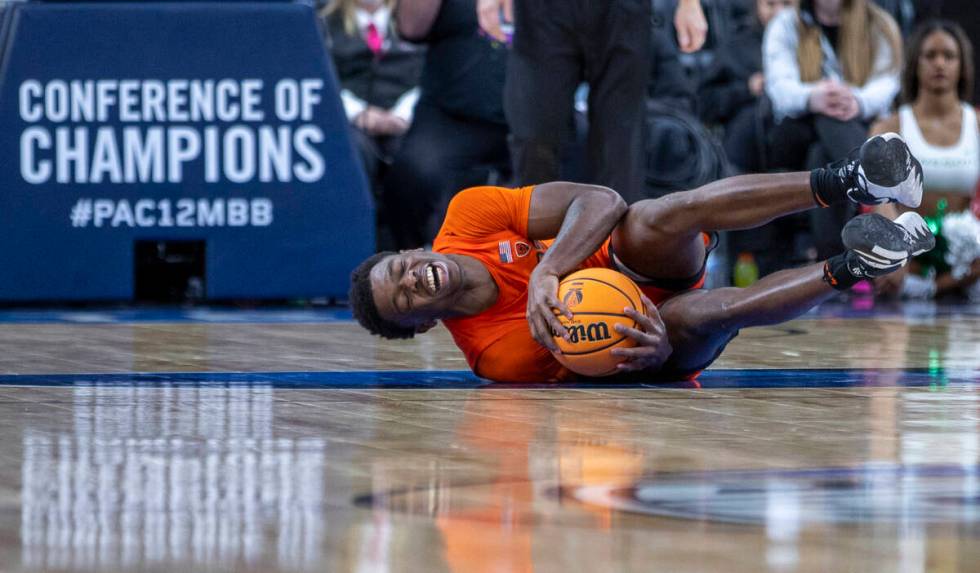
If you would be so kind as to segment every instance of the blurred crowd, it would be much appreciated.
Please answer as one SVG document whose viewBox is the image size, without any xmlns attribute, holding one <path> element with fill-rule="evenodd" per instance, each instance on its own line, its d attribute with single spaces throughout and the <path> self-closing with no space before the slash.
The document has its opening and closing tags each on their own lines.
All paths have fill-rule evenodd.
<svg viewBox="0 0 980 573">
<path fill-rule="evenodd" d="M 319 8 L 352 134 L 378 207 L 378 249 L 410 249 L 431 243 L 447 203 L 456 191 L 475 185 L 525 185 L 558 179 L 606 184 L 630 201 L 683 191 L 729 175 L 806 170 L 844 158 L 872 133 L 900 132 L 923 165 L 925 198 L 919 210 L 940 237 L 939 247 L 881 282 L 863 287 L 882 296 L 921 298 L 964 296 L 980 300 L 980 208 L 977 197 L 980 178 L 980 125 L 973 107 L 975 66 L 970 35 L 955 20 L 976 26 L 977 8 L 970 3 L 897 0 L 481 0 L 330 0 Z M 756 231 L 728 233 L 726 249 L 719 251 L 722 282 L 742 284 L 779 269 L 825 258 L 840 251 L 840 230 L 857 209 L 849 204 L 785 218 Z M 895 218 L 900 211 L 887 204 L 875 209 Z"/>
</svg>

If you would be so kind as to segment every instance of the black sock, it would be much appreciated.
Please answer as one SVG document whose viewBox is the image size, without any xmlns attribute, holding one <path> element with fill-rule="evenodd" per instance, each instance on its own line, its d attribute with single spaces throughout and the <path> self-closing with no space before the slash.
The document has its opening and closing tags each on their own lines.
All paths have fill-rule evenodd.
<svg viewBox="0 0 980 573">
<path fill-rule="evenodd" d="M 855 276 L 851 271 L 847 263 L 847 255 L 851 252 L 849 251 L 832 257 L 825 261 L 823 272 L 823 280 L 833 288 L 841 291 L 849 289 L 866 277 L 860 276 Z"/>
<path fill-rule="evenodd" d="M 848 185 L 835 169 L 824 167 L 815 169 L 810 172 L 810 185 L 815 201 L 819 206 L 824 207 L 843 201 L 847 199 L 847 195 Z"/>
</svg>

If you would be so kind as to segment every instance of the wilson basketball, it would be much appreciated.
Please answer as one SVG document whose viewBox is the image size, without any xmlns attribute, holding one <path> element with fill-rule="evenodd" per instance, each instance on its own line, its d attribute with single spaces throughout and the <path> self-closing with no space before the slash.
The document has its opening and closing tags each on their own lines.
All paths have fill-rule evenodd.
<svg viewBox="0 0 980 573">
<path fill-rule="evenodd" d="M 563 353 L 555 356 L 564 366 L 577 373 L 588 376 L 606 376 L 616 372 L 616 365 L 623 359 L 610 353 L 613 348 L 635 346 L 635 340 L 617 332 L 613 326 L 620 324 L 635 328 L 636 322 L 624 312 L 624 307 L 642 311 L 643 307 L 639 288 L 630 278 L 618 272 L 604 268 L 589 268 L 570 274 L 559 283 L 558 296 L 574 315 L 572 321 L 560 314 L 559 319 L 569 332 L 569 341 L 555 336 L 556 344 Z"/>
</svg>

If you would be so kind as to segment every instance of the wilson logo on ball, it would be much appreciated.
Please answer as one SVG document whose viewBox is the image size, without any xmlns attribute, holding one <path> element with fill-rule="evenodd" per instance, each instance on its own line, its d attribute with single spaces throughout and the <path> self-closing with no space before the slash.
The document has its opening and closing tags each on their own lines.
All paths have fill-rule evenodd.
<svg viewBox="0 0 980 573">
<path fill-rule="evenodd" d="M 586 325 L 572 325 L 567 327 L 570 337 L 569 341 L 572 343 L 585 342 L 596 342 L 611 339 L 609 329 L 607 324 L 603 322 L 599 322 Z"/>
</svg>

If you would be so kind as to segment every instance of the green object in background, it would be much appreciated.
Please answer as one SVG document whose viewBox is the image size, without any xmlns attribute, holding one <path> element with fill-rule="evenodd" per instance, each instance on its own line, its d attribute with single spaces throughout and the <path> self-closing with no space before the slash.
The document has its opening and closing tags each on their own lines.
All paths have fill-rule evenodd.
<svg viewBox="0 0 980 573">
<path fill-rule="evenodd" d="M 932 250 L 915 257 L 920 266 L 920 276 L 928 276 L 932 273 L 939 274 L 950 271 L 950 266 L 945 260 L 945 255 L 948 250 L 948 245 L 943 233 L 943 220 L 947 214 L 948 204 L 947 199 L 940 199 L 937 203 L 936 210 L 934 214 L 923 217 L 930 230 L 936 237 L 936 245 Z"/>
<path fill-rule="evenodd" d="M 752 254 L 750 253 L 740 253 L 737 258 L 733 273 L 733 279 L 735 287 L 746 287 L 755 283 L 758 279 L 758 267 Z"/>
<path fill-rule="evenodd" d="M 946 214 L 948 203 L 945 198 L 938 201 L 936 211 L 933 215 L 924 217 L 925 220 L 931 232 L 935 235 L 941 234 L 942 228 L 942 221 Z"/>
</svg>

